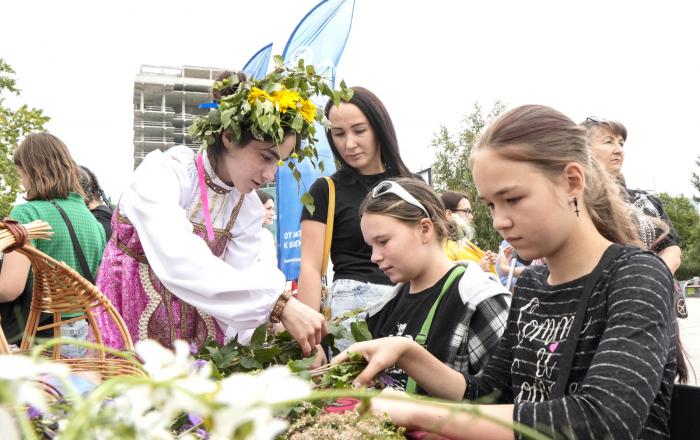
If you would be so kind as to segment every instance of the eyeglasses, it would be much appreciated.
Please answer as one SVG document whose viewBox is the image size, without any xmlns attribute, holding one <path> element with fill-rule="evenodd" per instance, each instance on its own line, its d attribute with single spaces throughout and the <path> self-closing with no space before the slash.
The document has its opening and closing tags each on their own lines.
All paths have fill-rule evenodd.
<svg viewBox="0 0 700 440">
<path fill-rule="evenodd" d="M 425 207 L 412 195 L 399 184 L 396 181 L 383 181 L 376 185 L 372 190 L 372 199 L 390 193 L 396 195 L 404 201 L 422 210 L 427 217 L 431 217 Z"/>
<path fill-rule="evenodd" d="M 608 122 L 607 119 L 601 117 L 593 116 L 588 116 L 584 122 L 584 123 L 588 123 L 590 122 L 595 124 L 600 123 L 604 123 Z"/>
<path fill-rule="evenodd" d="M 467 214 L 468 215 L 472 215 L 473 213 L 472 209 L 468 208 L 460 209 L 455 208 L 457 209 L 453 209 L 452 211 L 461 212 L 463 212 Z"/>
</svg>

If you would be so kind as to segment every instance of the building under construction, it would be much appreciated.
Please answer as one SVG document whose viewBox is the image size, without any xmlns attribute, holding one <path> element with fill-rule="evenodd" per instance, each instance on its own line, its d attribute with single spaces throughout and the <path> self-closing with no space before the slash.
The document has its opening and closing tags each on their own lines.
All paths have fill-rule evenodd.
<svg viewBox="0 0 700 440">
<path fill-rule="evenodd" d="M 146 154 L 156 149 L 165 150 L 175 145 L 184 144 L 195 150 L 200 147 L 187 134 L 187 128 L 197 116 L 204 114 L 209 110 L 199 108 L 200 104 L 211 101 L 210 89 L 217 76 L 225 69 L 187 66 L 177 67 L 142 65 L 134 81 L 134 168 L 140 164 Z"/>
</svg>

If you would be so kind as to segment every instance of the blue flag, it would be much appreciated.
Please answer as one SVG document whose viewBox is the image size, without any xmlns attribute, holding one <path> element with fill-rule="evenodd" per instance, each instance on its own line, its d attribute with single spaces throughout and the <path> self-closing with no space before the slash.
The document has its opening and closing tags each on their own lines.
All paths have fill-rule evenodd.
<svg viewBox="0 0 700 440">
<path fill-rule="evenodd" d="M 354 8 L 354 0 L 324 0 L 311 10 L 300 22 L 290 36 L 283 53 L 284 63 L 295 64 L 302 57 L 306 64 L 313 64 L 317 73 L 326 76 L 330 85 L 334 87 L 336 67 L 345 47 L 351 27 Z M 302 207 L 299 196 L 308 190 L 313 182 L 322 175 L 332 174 L 335 170 L 334 159 L 326 138 L 324 126 L 316 124 L 316 134 L 319 157 L 324 163 L 324 173 L 313 167 L 308 160 L 298 163 L 298 169 L 301 174 L 300 189 L 288 166 L 279 167 L 276 178 L 277 206 L 278 213 L 277 222 L 277 241 L 279 245 L 279 266 L 288 280 L 298 279 L 300 267 L 301 226 L 300 222 Z M 313 99 L 321 112 L 325 105 L 325 100 Z"/>
<path fill-rule="evenodd" d="M 254 55 L 251 58 L 245 65 L 242 71 L 249 79 L 261 79 L 266 75 L 272 50 L 272 42 L 266 46 L 262 48 Z"/>
</svg>

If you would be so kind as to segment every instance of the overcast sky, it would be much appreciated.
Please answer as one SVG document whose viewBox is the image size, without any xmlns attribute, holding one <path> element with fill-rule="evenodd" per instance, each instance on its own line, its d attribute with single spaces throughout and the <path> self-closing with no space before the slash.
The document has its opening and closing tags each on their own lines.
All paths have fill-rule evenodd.
<svg viewBox="0 0 700 440">
<path fill-rule="evenodd" d="M 511 107 L 529 103 L 550 105 L 580 122 L 590 114 L 622 121 L 629 131 L 624 170 L 629 186 L 690 196 L 692 191 L 689 181 L 700 146 L 696 129 L 700 123 L 700 28 L 693 2 L 540 1 L 356 0 L 353 26 L 336 74 L 350 85 L 362 85 L 374 91 L 386 104 L 397 128 L 402 156 L 414 172 L 430 166 L 434 155 L 428 145 L 441 124 L 456 131 L 476 100 L 488 111 L 498 98 Z M 194 1 L 51 1 L 5 0 L 0 18 L 0 56 L 16 70 L 22 96 L 9 104 L 25 103 L 42 109 L 52 118 L 47 128 L 66 142 L 78 162 L 93 168 L 111 197 L 117 198 L 133 168 L 133 81 L 141 64 L 240 68 L 258 49 L 272 41 L 274 54 L 281 54 L 292 30 L 318 0 Z"/>
</svg>

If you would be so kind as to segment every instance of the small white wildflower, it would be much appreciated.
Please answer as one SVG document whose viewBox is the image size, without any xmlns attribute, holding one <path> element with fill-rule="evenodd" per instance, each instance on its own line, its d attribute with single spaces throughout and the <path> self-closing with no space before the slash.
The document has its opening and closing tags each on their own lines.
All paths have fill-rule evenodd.
<svg viewBox="0 0 700 440">
<path fill-rule="evenodd" d="M 143 368 L 156 382 L 165 381 L 184 376 L 193 368 L 189 350 L 189 346 L 186 342 L 179 340 L 174 342 L 175 352 L 164 347 L 154 340 L 147 339 L 140 341 L 136 344 L 135 350 L 144 362 Z"/>
<path fill-rule="evenodd" d="M 11 399 L 10 404 L 28 404 L 43 412 L 47 410 L 46 396 L 39 382 L 42 378 L 49 376 L 57 378 L 68 378 L 68 366 L 40 359 L 36 359 L 23 355 L 0 355 L 0 386 L 6 389 L 5 395 Z"/>
</svg>

